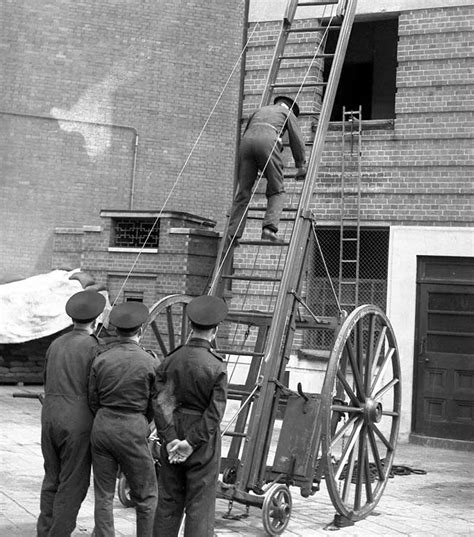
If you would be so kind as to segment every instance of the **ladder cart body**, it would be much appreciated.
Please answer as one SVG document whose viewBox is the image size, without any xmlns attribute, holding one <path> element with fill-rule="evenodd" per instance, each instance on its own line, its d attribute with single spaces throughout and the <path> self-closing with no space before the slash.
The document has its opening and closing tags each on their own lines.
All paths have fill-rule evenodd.
<svg viewBox="0 0 474 537">
<path fill-rule="evenodd" d="M 310 86 L 322 86 L 324 91 L 306 177 L 302 185 L 297 208 L 286 210 L 292 225 L 282 244 L 266 243 L 259 240 L 241 240 L 239 251 L 225 251 L 223 239 L 209 293 L 229 298 L 231 312 L 219 330 L 216 349 L 228 359 L 229 381 L 229 405 L 235 412 L 224 422 L 223 439 L 222 477 L 218 485 L 218 497 L 261 508 L 264 528 L 271 535 L 281 534 L 288 525 L 292 507 L 290 487 L 298 487 L 302 496 L 309 497 L 319 490 L 320 480 L 325 479 L 330 497 L 339 517 L 350 523 L 365 518 L 376 506 L 388 481 L 396 447 L 400 416 L 401 387 L 398 349 L 393 329 L 385 313 L 374 304 L 357 305 L 360 203 L 357 207 L 357 221 L 348 222 L 342 200 L 339 282 L 337 290 L 327 271 L 328 287 L 334 295 L 337 308 L 331 316 L 318 315 L 309 297 L 311 264 L 317 255 L 325 265 L 317 234 L 317 225 L 309 207 L 316 184 L 331 112 L 356 9 L 356 0 L 301 1 L 289 0 L 261 103 L 268 104 L 274 92 L 291 91 L 295 84 L 278 82 L 279 65 L 284 61 L 300 60 L 307 56 L 285 55 L 284 50 L 298 8 L 309 6 L 331 6 L 335 9 L 329 22 L 317 24 L 314 31 L 325 32 L 336 29 L 339 34 L 334 54 L 312 53 L 313 58 L 327 60 L 330 55 L 331 67 L 327 82 L 311 82 Z M 189 328 L 185 312 L 191 296 L 173 295 L 160 300 L 152 309 L 144 331 L 156 339 L 157 350 L 164 356 L 187 339 Z M 309 373 L 290 389 L 288 381 L 288 364 L 304 348 L 305 355 L 323 360 L 324 368 L 313 382 Z M 249 271 L 243 260 L 266 258 L 274 266 L 270 272 L 259 268 Z M 257 304 L 248 301 L 247 291 L 252 285 L 262 300 Z M 356 256 L 350 260 L 345 253 L 345 244 L 355 243 Z M 360 136 L 361 111 L 350 117 Z M 351 309 L 343 302 L 350 284 L 353 288 Z M 352 263 L 351 279 L 344 276 L 345 268 Z M 355 137 L 351 128 L 351 147 Z M 346 234 L 351 228 L 356 234 Z"/>
</svg>

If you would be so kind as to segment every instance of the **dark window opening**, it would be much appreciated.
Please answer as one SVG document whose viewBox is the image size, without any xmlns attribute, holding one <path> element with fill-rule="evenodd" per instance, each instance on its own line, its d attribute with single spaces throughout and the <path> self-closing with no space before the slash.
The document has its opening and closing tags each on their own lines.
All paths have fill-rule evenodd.
<svg viewBox="0 0 474 537">
<path fill-rule="evenodd" d="M 125 290 L 124 293 L 124 302 L 143 302 L 143 292 L 137 291 L 129 291 Z"/>
<path fill-rule="evenodd" d="M 112 220 L 113 224 L 111 243 L 112 247 L 127 248 L 158 248 L 159 244 L 159 220 L 152 218 L 115 218 Z"/>
<path fill-rule="evenodd" d="M 341 121 L 343 105 L 347 111 L 358 110 L 362 106 L 362 120 L 395 119 L 396 70 L 397 65 L 398 23 L 398 18 L 357 23 L 353 26 L 330 121 Z M 335 51 L 337 37 L 333 32 L 329 32 L 326 50 L 329 54 Z M 328 80 L 330 63 L 325 65 L 324 80 Z"/>
</svg>

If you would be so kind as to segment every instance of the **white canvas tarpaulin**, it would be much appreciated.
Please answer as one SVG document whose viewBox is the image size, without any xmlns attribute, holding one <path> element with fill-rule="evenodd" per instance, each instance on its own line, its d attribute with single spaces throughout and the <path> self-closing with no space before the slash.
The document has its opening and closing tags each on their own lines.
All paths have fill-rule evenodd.
<svg viewBox="0 0 474 537">
<path fill-rule="evenodd" d="M 65 313 L 65 306 L 68 299 L 74 294 L 84 289 L 77 279 L 70 280 L 69 277 L 80 270 L 76 269 L 72 271 L 58 270 L 13 282 L 0 285 L 0 343 L 19 343 L 51 335 L 64 329 L 72 324 L 71 318 Z"/>
</svg>

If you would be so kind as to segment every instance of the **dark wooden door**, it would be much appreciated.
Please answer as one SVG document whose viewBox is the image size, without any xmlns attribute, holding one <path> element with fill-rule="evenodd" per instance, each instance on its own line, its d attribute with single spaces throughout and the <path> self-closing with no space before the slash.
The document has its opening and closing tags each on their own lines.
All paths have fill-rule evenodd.
<svg viewBox="0 0 474 537">
<path fill-rule="evenodd" d="M 417 335 L 415 356 L 414 413 L 414 432 L 422 435 L 461 440 L 474 440 L 474 260 L 453 258 L 423 258 L 419 261 L 418 276 Z"/>
</svg>

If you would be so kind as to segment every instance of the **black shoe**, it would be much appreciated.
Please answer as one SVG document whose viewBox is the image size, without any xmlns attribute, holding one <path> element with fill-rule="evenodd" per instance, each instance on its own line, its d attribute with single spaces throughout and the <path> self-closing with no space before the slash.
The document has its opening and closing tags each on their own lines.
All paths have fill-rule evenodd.
<svg viewBox="0 0 474 537">
<path fill-rule="evenodd" d="M 276 235 L 276 232 L 275 232 L 269 228 L 263 228 L 262 231 L 261 238 L 262 240 L 280 244 L 284 242 L 281 238 L 280 240 Z"/>
</svg>

